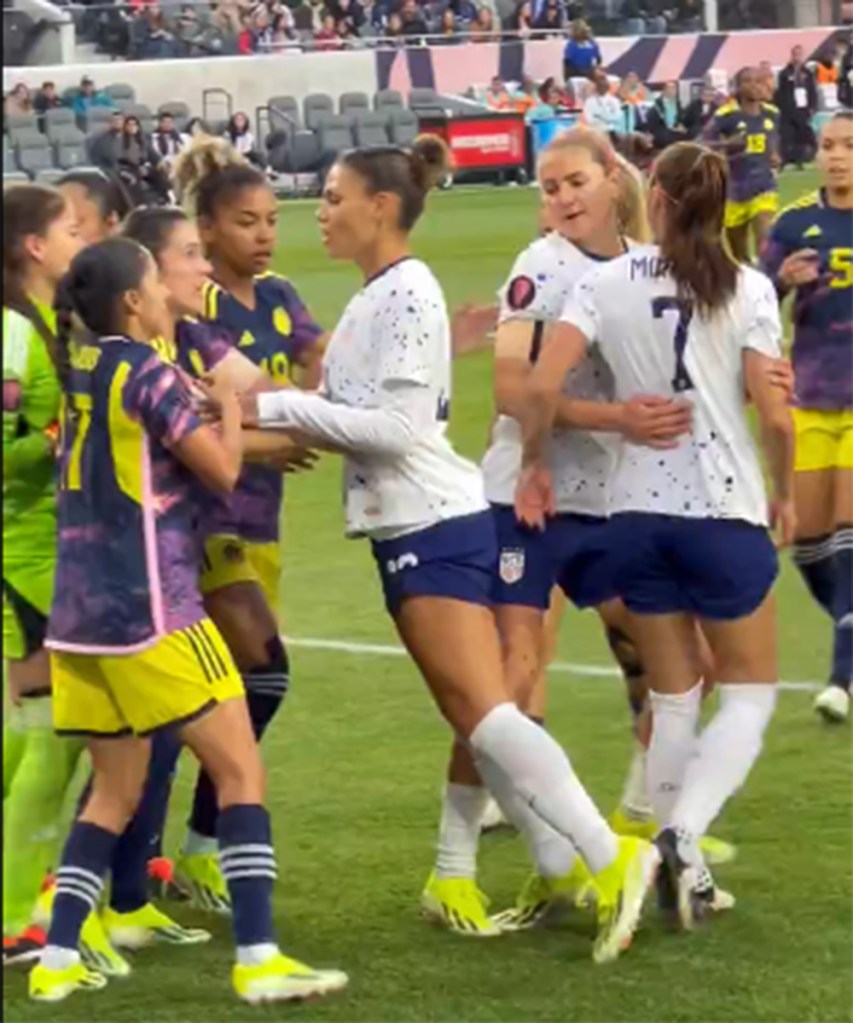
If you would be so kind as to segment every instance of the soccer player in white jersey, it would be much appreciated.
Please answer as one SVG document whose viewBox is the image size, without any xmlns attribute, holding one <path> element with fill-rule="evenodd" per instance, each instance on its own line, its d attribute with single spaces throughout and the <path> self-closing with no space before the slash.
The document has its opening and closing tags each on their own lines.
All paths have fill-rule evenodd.
<svg viewBox="0 0 853 1023">
<path fill-rule="evenodd" d="M 470 746 L 481 776 L 512 812 L 520 828 L 528 815 L 539 814 L 577 849 L 593 875 L 600 923 L 592 954 L 597 963 L 613 959 L 630 944 L 647 884 L 660 860 L 655 848 L 642 840 L 616 836 L 594 806 L 557 743 L 519 711 L 505 686 L 499 640 L 490 606 L 497 558 L 494 524 L 478 469 L 455 453 L 446 436 L 450 396 L 451 342 L 444 295 L 427 265 L 411 256 L 408 236 L 423 209 L 428 189 L 447 172 L 447 150 L 439 140 L 426 136 L 409 151 L 391 146 L 343 153 L 329 172 L 318 217 L 324 242 L 332 258 L 352 260 L 363 274 L 364 284 L 345 309 L 324 357 L 324 383 L 320 393 L 271 392 L 246 401 L 246 421 L 270 428 L 282 428 L 344 451 L 347 534 L 371 539 L 389 610 L 401 637 L 451 728 Z M 440 903 L 426 908 L 441 914 Z"/>
<path fill-rule="evenodd" d="M 605 135 L 580 128 L 557 137 L 540 156 L 537 169 L 545 221 L 552 229 L 520 253 L 501 292 L 495 353 L 495 391 L 498 414 L 483 465 L 486 495 L 493 508 L 499 547 L 499 566 L 494 609 L 501 638 L 507 684 L 519 707 L 540 725 L 545 696 L 546 638 L 542 630 L 554 583 L 559 582 L 581 606 L 597 606 L 620 653 L 631 647 L 624 634 L 624 609 L 616 597 L 597 538 L 606 513 L 606 486 L 622 432 L 638 441 L 671 443 L 690 426 L 689 406 L 664 398 L 613 405 L 609 370 L 600 360 L 587 359 L 579 370 L 569 375 L 550 454 L 561 496 L 560 514 L 544 533 L 524 529 L 515 519 L 513 499 L 521 457 L 521 436 L 514 414 L 546 323 L 557 319 L 573 286 L 589 269 L 626 251 L 626 235 L 647 239 L 643 181 L 618 159 Z M 496 925 L 475 882 L 479 827 L 491 804 L 465 743 L 454 744 L 444 797 L 435 867 L 427 883 L 425 897 L 443 905 L 447 926 L 464 934 L 490 935 Z M 506 930 L 533 924 L 556 901 L 584 887 L 584 870 L 571 845 L 531 815 L 525 837 L 537 869 L 515 908 L 497 919 Z M 564 605 L 555 601 L 547 622 L 555 630 Z M 628 671 L 635 667 L 636 655 L 628 658 Z"/>
<path fill-rule="evenodd" d="M 532 373 L 522 418 L 525 456 L 515 504 L 521 521 L 541 526 L 554 507 L 554 481 L 545 455 L 564 376 L 594 345 L 612 371 L 617 399 L 628 400 L 636 394 L 669 392 L 693 403 L 693 428 L 690 436 L 669 451 L 624 444 L 610 487 L 610 543 L 618 555 L 617 586 L 634 620 L 633 632 L 652 690 L 653 733 L 648 755 L 649 792 L 662 830 L 655 841 L 664 861 L 658 881 L 660 905 L 689 928 L 713 896 L 713 885 L 701 883 L 705 870 L 697 843 L 728 799 L 742 785 L 760 753 L 777 695 L 776 615 L 771 590 L 779 568 L 767 521 L 778 528 L 780 545 L 792 542 L 795 526 L 793 498 L 793 423 L 784 392 L 774 384 L 771 370 L 782 340 L 778 304 L 772 284 L 759 272 L 733 262 L 722 241 L 727 172 L 722 157 L 696 144 L 680 142 L 663 153 L 653 172 L 648 211 L 658 245 L 635 250 L 595 270 L 580 283 L 551 334 Z M 719 709 L 697 739 L 701 694 L 694 622 L 698 621 L 711 647 L 718 680 Z M 744 406 L 747 393 L 753 399 L 773 490 L 769 505 Z"/>
</svg>

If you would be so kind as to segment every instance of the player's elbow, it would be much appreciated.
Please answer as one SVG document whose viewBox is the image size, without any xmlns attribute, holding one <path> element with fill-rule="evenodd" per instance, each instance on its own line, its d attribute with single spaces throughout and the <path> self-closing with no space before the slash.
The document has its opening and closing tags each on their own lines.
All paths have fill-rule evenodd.
<svg viewBox="0 0 853 1023">
<path fill-rule="evenodd" d="M 500 368 L 496 367 L 494 379 L 494 399 L 497 412 L 517 419 L 525 396 L 525 380 L 523 374 L 507 368 Z"/>
</svg>

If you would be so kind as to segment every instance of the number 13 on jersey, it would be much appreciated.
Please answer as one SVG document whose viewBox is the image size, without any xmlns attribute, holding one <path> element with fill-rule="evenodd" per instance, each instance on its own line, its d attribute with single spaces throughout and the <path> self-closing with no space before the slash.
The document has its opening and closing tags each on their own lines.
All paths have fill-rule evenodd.
<svg viewBox="0 0 853 1023">
<path fill-rule="evenodd" d="M 676 297 L 663 296 L 652 299 L 652 312 L 655 319 L 666 319 L 675 320 L 673 341 L 675 358 L 675 368 L 672 383 L 673 390 L 678 393 L 694 389 L 694 384 L 685 365 L 684 359 L 688 336 L 688 331 L 693 313 L 692 303 Z"/>
</svg>

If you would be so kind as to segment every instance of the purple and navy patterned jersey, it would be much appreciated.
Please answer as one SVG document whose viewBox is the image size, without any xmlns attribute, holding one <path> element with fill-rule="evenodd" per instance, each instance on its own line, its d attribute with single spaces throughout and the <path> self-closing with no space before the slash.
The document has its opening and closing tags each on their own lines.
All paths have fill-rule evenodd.
<svg viewBox="0 0 853 1023">
<path fill-rule="evenodd" d="M 149 647 L 165 635 L 199 621 L 204 615 L 198 580 L 201 551 L 195 528 L 194 478 L 172 453 L 173 448 L 203 425 L 193 409 L 188 380 L 180 368 L 166 364 L 150 346 L 121 337 L 110 337 L 72 350 L 71 377 L 63 413 L 58 510 L 58 559 L 47 645 L 55 649 L 94 654 L 127 654 Z"/>
<path fill-rule="evenodd" d="M 706 139 L 717 149 L 720 144 L 728 142 L 725 151 L 728 157 L 729 171 L 728 200 L 732 202 L 746 202 L 768 192 L 775 192 L 778 187 L 770 156 L 778 149 L 779 125 L 779 113 L 776 107 L 764 103 L 759 114 L 748 114 L 734 101 L 720 107 L 711 119 L 706 129 Z"/>
<path fill-rule="evenodd" d="M 779 272 L 785 259 L 794 252 L 805 249 L 817 251 L 818 281 L 796 289 L 794 301 L 794 338 L 792 356 L 795 378 L 795 402 L 801 408 L 829 411 L 853 409 L 853 211 L 828 207 L 822 193 L 815 192 L 789 207 L 778 218 L 764 245 L 761 257 L 763 270 L 774 280 L 781 295 Z"/>
<path fill-rule="evenodd" d="M 323 334 L 323 330 L 314 319 L 291 283 L 275 274 L 267 273 L 257 276 L 255 284 L 255 309 L 248 308 L 217 284 L 210 284 L 206 294 L 206 314 L 208 319 L 228 329 L 237 339 L 237 349 L 253 362 L 278 386 L 290 385 L 292 367 Z M 245 465 L 233 495 L 205 517 L 204 526 L 208 533 L 234 534 L 252 543 L 278 542 L 283 486 L 282 472 L 258 465 Z"/>
</svg>

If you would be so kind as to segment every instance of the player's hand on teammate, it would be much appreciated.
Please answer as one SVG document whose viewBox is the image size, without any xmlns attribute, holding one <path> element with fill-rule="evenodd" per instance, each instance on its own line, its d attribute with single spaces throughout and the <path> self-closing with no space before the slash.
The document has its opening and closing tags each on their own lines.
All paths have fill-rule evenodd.
<svg viewBox="0 0 853 1023">
<path fill-rule="evenodd" d="M 813 249 L 801 249 L 788 256 L 781 265 L 778 276 L 781 283 L 786 289 L 793 289 L 817 281 L 819 276 L 819 253 Z"/>
<path fill-rule="evenodd" d="M 258 399 L 256 394 L 241 395 L 240 402 L 242 424 L 244 428 L 257 428 L 259 424 L 258 411 Z"/>
<path fill-rule="evenodd" d="M 292 447 L 275 453 L 265 460 L 268 466 L 286 474 L 308 471 L 314 468 L 320 457 L 318 452 L 301 444 L 296 441 L 292 441 Z"/>
<path fill-rule="evenodd" d="M 776 548 L 781 549 L 791 546 L 795 540 L 797 523 L 795 504 L 792 498 L 784 499 L 773 497 L 770 502 L 769 517 L 770 526 L 775 535 Z"/>
<path fill-rule="evenodd" d="M 622 404 L 622 432 L 626 439 L 635 444 L 658 449 L 669 449 L 677 447 L 682 437 L 692 431 L 692 404 L 682 399 L 675 399 L 649 395 L 639 395 Z"/>
<path fill-rule="evenodd" d="M 485 306 L 478 306 L 469 303 L 455 311 L 451 320 L 451 333 L 453 353 L 454 357 L 486 347 L 488 335 L 495 331 L 497 324 L 497 307 L 493 305 Z"/>
<path fill-rule="evenodd" d="M 540 464 L 521 469 L 516 487 L 515 498 L 515 512 L 519 521 L 529 527 L 544 530 L 547 517 L 555 515 L 556 507 L 553 479 L 550 469 Z"/>
<path fill-rule="evenodd" d="M 793 366 L 790 360 L 786 358 L 779 358 L 772 361 L 767 368 L 767 375 L 771 383 L 785 392 L 787 402 L 793 398 L 795 382 Z"/>
</svg>

